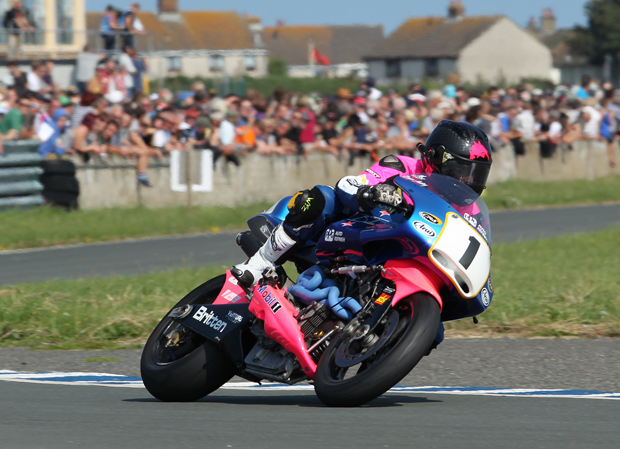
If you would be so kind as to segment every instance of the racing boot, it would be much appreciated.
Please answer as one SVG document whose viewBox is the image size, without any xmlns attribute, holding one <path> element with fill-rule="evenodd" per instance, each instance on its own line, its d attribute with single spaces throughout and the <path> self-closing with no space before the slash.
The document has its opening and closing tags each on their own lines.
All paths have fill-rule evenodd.
<svg viewBox="0 0 620 449">
<path fill-rule="evenodd" d="M 265 243 L 250 259 L 243 263 L 235 265 L 231 268 L 231 272 L 238 280 L 242 287 L 249 288 L 255 286 L 265 270 L 271 268 L 275 268 L 275 262 L 279 259 L 297 243 L 284 230 L 281 226 L 277 226 L 273 231 L 270 237 Z"/>
</svg>

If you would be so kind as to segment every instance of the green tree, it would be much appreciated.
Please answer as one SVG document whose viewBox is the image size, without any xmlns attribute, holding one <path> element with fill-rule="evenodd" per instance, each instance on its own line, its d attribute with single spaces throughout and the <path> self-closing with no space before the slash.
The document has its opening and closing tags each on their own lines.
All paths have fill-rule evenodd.
<svg viewBox="0 0 620 449">
<path fill-rule="evenodd" d="M 576 26 L 574 32 L 567 42 L 574 53 L 580 55 L 588 57 L 591 63 L 596 64 L 602 64 L 606 55 L 610 54 L 617 62 L 620 51 L 620 0 L 590 0 L 585 6 L 586 14 L 588 18 L 588 27 Z"/>
<path fill-rule="evenodd" d="M 287 76 L 287 64 L 285 60 L 281 58 L 270 58 L 268 62 L 268 74 L 272 76 Z"/>
</svg>

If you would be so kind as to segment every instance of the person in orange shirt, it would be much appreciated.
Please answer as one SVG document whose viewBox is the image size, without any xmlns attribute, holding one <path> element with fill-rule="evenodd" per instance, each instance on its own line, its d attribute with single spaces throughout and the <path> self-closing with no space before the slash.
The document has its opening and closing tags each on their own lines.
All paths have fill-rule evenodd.
<svg viewBox="0 0 620 449">
<path fill-rule="evenodd" d="M 238 127 L 236 129 L 236 134 L 235 141 L 236 143 L 244 145 L 248 150 L 254 148 L 256 144 L 256 134 L 254 130 L 254 127 L 248 124 L 244 126 Z"/>
</svg>

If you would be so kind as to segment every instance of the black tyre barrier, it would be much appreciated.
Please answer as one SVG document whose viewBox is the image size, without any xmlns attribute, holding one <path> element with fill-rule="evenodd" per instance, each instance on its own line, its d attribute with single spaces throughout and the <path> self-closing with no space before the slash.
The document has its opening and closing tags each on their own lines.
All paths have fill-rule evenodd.
<svg viewBox="0 0 620 449">
<path fill-rule="evenodd" d="M 61 192 L 66 192 L 75 194 L 79 195 L 80 191 L 80 187 L 79 182 L 74 176 L 66 175 L 50 175 L 44 174 L 40 179 L 40 181 L 43 185 L 46 190 Z"/>
<path fill-rule="evenodd" d="M 76 209 L 78 206 L 78 195 L 74 193 L 58 191 L 48 190 L 44 190 L 42 194 L 48 204 L 61 206 L 70 209 Z"/>
<path fill-rule="evenodd" d="M 41 167 L 44 171 L 44 175 L 75 175 L 76 171 L 75 165 L 72 161 L 64 160 L 45 160 L 41 162 Z"/>
</svg>

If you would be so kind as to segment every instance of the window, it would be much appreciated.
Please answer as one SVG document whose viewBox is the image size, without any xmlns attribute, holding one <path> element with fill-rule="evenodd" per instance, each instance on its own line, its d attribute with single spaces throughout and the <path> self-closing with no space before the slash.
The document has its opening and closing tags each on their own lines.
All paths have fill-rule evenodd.
<svg viewBox="0 0 620 449">
<path fill-rule="evenodd" d="M 386 76 L 392 78 L 399 78 L 401 75 L 401 61 L 398 59 L 388 59 L 390 60 L 386 60 Z"/>
<path fill-rule="evenodd" d="M 436 58 L 428 58 L 425 62 L 425 76 L 428 77 L 437 77 L 439 74 L 439 68 L 438 59 Z"/>
<path fill-rule="evenodd" d="M 24 0 L 22 3 L 24 8 L 26 9 L 29 23 L 37 30 L 33 32 L 28 32 L 24 34 L 22 43 L 32 45 L 40 45 L 44 43 L 44 34 L 43 30 L 45 29 L 44 20 L 46 13 L 46 4 L 45 0 Z M 9 2 L 12 4 L 15 2 Z"/>
<path fill-rule="evenodd" d="M 56 39 L 58 44 L 73 44 L 73 12 L 74 0 L 57 0 L 56 4 L 57 14 L 57 32 Z"/>
<path fill-rule="evenodd" d="M 211 72 L 212 71 L 222 71 L 224 68 L 224 59 L 223 55 L 219 54 L 212 54 L 214 55 L 210 55 L 210 59 L 209 64 Z"/>
<path fill-rule="evenodd" d="M 252 71 L 256 69 L 256 57 L 253 55 L 246 55 L 244 59 L 244 62 L 246 71 Z"/>
<path fill-rule="evenodd" d="M 167 70 L 170 72 L 177 72 L 181 70 L 181 57 L 179 56 L 171 56 L 166 58 L 167 66 Z"/>
</svg>

